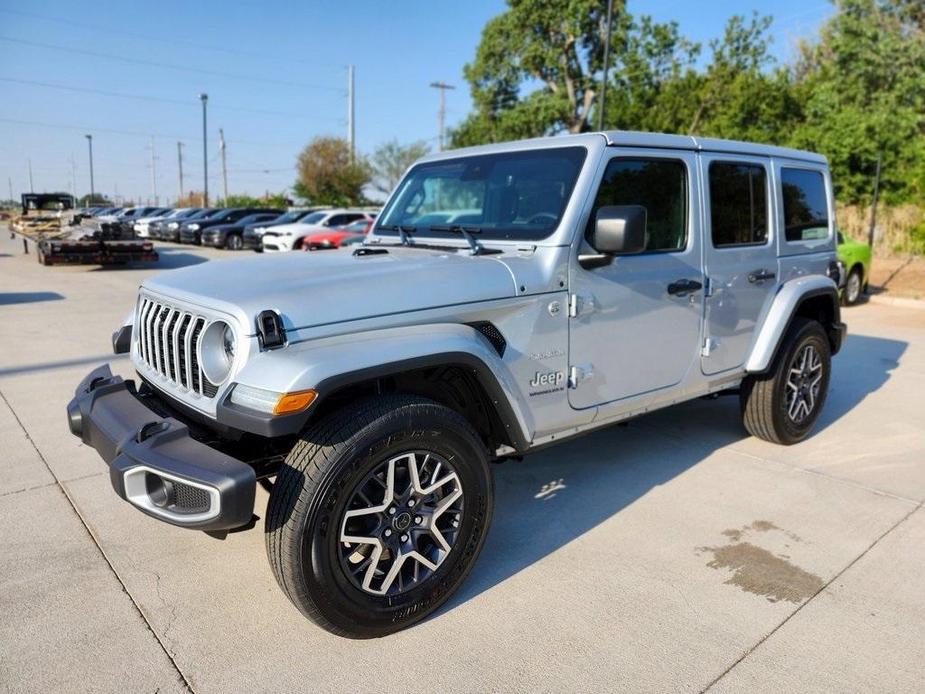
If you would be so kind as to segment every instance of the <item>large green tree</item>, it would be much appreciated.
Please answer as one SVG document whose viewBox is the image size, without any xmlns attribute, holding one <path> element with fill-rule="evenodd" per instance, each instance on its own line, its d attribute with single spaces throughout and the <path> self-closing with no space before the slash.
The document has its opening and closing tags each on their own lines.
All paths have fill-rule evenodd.
<svg viewBox="0 0 925 694">
<path fill-rule="evenodd" d="M 474 61 L 464 67 L 464 74 L 470 85 L 475 110 L 452 134 L 453 145 L 516 139 L 565 131 L 575 133 L 588 130 L 590 116 L 599 91 L 603 59 L 606 18 L 606 3 L 599 0 L 508 0 L 508 9 L 488 22 L 483 30 Z M 627 27 L 623 0 L 615 0 L 612 33 L 613 50 L 619 51 Z"/>
<path fill-rule="evenodd" d="M 317 137 L 310 142 L 299 155 L 297 161 L 298 178 L 293 187 L 295 194 L 307 200 L 312 204 L 337 206 L 356 204 L 364 201 L 363 188 L 370 182 L 371 172 L 369 165 L 363 157 L 352 157 L 349 146 L 346 140 L 334 137 Z"/>
<path fill-rule="evenodd" d="M 817 41 L 802 44 L 800 58 L 795 67 L 795 90 L 806 114 L 804 120 L 795 130 L 791 141 L 794 145 L 822 152 L 828 156 L 833 169 L 836 190 L 840 199 L 847 202 L 869 201 L 877 158 L 882 155 L 882 190 L 888 203 L 912 200 L 925 203 L 925 11 L 920 0 L 837 0 L 837 12 L 823 27 Z"/>
</svg>

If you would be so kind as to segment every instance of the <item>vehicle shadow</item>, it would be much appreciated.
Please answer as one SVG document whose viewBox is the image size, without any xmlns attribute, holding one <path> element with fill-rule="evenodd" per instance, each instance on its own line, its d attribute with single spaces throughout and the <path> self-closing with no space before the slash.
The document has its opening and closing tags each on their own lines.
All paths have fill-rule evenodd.
<svg viewBox="0 0 925 694">
<path fill-rule="evenodd" d="M 122 265 L 110 265 L 95 267 L 92 272 L 147 269 L 168 270 L 197 265 L 208 262 L 209 258 L 201 256 L 176 248 L 169 248 L 157 247 L 159 258 L 156 263 L 145 262 L 129 263 Z"/>
<path fill-rule="evenodd" d="M 66 297 L 56 292 L 42 291 L 36 291 L 34 292 L 0 292 L 0 305 L 8 305 L 29 303 L 62 300 Z"/>
<path fill-rule="evenodd" d="M 433 618 L 462 604 L 525 569 L 609 519 L 641 497 L 703 461 L 716 450 L 749 437 L 741 423 L 738 397 L 723 396 L 713 399 L 698 399 L 640 417 L 622 425 L 612 426 L 527 456 L 522 462 L 511 461 L 495 467 L 496 496 L 493 524 L 480 559 L 459 591 Z M 839 355 L 835 358 L 830 393 L 815 431 L 816 435 L 846 414 L 889 380 L 908 344 L 904 342 L 867 336 L 850 336 Z"/>
</svg>

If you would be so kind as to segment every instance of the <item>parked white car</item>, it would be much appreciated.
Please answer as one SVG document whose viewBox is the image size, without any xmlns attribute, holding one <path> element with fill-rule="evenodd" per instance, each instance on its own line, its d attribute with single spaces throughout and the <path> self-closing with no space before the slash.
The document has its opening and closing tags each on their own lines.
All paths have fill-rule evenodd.
<svg viewBox="0 0 925 694">
<path fill-rule="evenodd" d="M 340 208 L 315 212 L 303 218 L 299 222 L 271 227 L 264 233 L 262 241 L 264 252 L 277 252 L 295 250 L 301 250 L 303 239 L 310 235 L 336 228 L 344 227 L 358 220 L 371 220 L 375 218 L 375 211 L 357 208 Z"/>
<path fill-rule="evenodd" d="M 148 238 L 149 234 L 149 229 L 151 222 L 173 218 L 185 211 L 185 208 L 170 210 L 163 210 L 158 213 L 148 216 L 139 219 L 133 223 L 132 227 L 136 235 L 141 238 Z"/>
</svg>

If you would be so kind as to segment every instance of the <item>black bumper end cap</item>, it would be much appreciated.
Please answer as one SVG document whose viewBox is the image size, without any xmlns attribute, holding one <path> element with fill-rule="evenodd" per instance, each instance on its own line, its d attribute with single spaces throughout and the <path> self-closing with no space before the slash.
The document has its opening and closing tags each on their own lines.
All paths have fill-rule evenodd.
<svg viewBox="0 0 925 694">
<path fill-rule="evenodd" d="M 83 427 L 83 419 L 77 399 L 73 398 L 67 405 L 67 415 L 69 428 L 72 434 L 78 437 L 82 437 Z"/>
<path fill-rule="evenodd" d="M 112 334 L 112 345 L 114 354 L 124 354 L 130 351 L 132 332 L 132 325 L 125 325 L 117 331 Z"/>
</svg>

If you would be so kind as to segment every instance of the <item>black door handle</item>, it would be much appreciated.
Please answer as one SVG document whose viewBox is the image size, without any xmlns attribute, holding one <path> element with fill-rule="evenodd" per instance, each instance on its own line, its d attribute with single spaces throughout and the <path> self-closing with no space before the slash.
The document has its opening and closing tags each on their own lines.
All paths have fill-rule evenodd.
<svg viewBox="0 0 925 694">
<path fill-rule="evenodd" d="M 748 281 L 751 283 L 755 283 L 767 280 L 776 278 L 776 273 L 768 271 L 764 269 L 760 269 L 752 272 L 748 276 Z"/>
<path fill-rule="evenodd" d="M 667 290 L 669 294 L 681 296 L 700 290 L 703 286 L 701 282 L 694 280 L 686 279 L 682 279 L 671 283 L 668 285 Z"/>
</svg>

